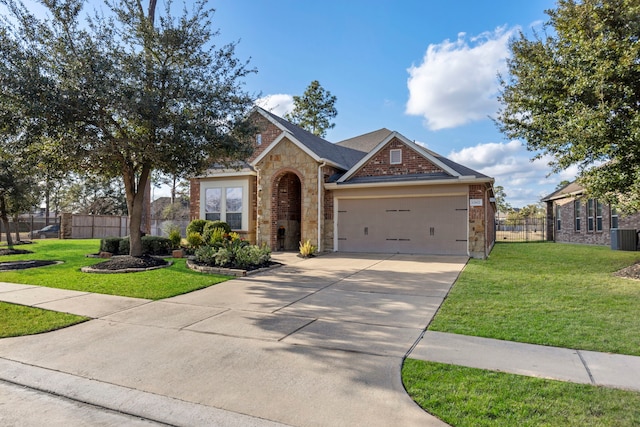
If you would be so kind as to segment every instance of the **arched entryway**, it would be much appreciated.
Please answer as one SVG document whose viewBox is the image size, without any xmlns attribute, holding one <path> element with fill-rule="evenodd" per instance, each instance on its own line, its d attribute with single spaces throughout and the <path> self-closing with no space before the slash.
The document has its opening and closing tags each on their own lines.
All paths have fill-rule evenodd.
<svg viewBox="0 0 640 427">
<path fill-rule="evenodd" d="M 291 171 L 287 171 L 278 176 L 274 181 L 273 189 L 275 194 L 272 194 L 272 212 L 276 220 L 272 222 L 272 227 L 271 238 L 273 250 L 298 250 L 301 233 L 301 207 L 302 203 L 301 196 L 301 181 L 297 174 Z M 279 238 L 279 229 L 281 234 L 284 226 L 284 238 Z"/>
</svg>

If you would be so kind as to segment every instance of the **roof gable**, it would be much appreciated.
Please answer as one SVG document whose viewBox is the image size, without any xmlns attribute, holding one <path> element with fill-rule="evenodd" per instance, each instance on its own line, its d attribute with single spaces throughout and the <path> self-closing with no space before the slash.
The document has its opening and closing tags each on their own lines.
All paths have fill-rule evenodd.
<svg viewBox="0 0 640 427">
<path fill-rule="evenodd" d="M 339 179 L 337 183 L 364 181 L 411 179 L 439 179 L 490 178 L 484 175 L 458 164 L 416 144 L 397 132 L 392 132 Z M 395 165 L 389 164 L 389 150 L 393 148 L 403 148 L 406 147 L 407 151 L 403 156 L 401 164 Z"/>
<path fill-rule="evenodd" d="M 573 181 L 540 200 L 544 202 L 556 200 L 564 198 L 569 197 L 580 195 L 584 193 L 584 187 L 583 187 L 575 181 Z"/>
<path fill-rule="evenodd" d="M 343 170 L 347 170 L 360 160 L 365 154 L 363 152 L 331 143 L 257 106 L 255 110 L 284 132 L 277 138 L 254 159 L 250 164 L 255 165 L 285 137 L 292 142 L 317 162 L 326 162 Z"/>
</svg>

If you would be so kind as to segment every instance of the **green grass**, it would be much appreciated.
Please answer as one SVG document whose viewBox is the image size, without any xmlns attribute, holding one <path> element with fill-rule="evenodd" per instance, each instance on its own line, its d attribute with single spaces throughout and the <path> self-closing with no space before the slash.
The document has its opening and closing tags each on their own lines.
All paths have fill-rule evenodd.
<svg viewBox="0 0 640 427">
<path fill-rule="evenodd" d="M 51 331 L 86 321 L 88 318 L 71 314 L 55 312 L 41 309 L 0 302 L 0 338 L 28 335 Z"/>
<path fill-rule="evenodd" d="M 88 240 L 43 240 L 31 245 L 20 245 L 15 248 L 31 250 L 33 254 L 2 256 L 0 261 L 23 260 L 37 259 L 42 260 L 59 260 L 65 262 L 61 264 L 24 270 L 0 272 L 0 281 L 82 291 L 149 299 L 162 299 L 207 287 L 229 279 L 228 276 L 204 274 L 187 269 L 185 259 L 173 259 L 174 264 L 170 267 L 143 272 L 114 274 L 102 274 L 84 273 L 79 270 L 83 267 L 104 261 L 103 259 L 87 258 L 86 254 L 97 253 L 99 249 L 99 240 L 90 239 Z"/>
<path fill-rule="evenodd" d="M 488 260 L 470 260 L 429 328 L 431 330 L 537 344 L 640 356 L 640 319 L 638 315 L 640 296 L 640 281 L 616 277 L 611 274 L 640 260 L 640 252 L 611 251 L 608 247 L 543 243 L 506 243 L 496 245 Z"/>
<path fill-rule="evenodd" d="M 470 368 L 407 359 L 402 370 L 403 381 L 408 392 L 418 404 L 432 414 L 453 426 L 509 426 L 636 426 L 640 425 L 640 393 L 534 378 Z"/>
</svg>

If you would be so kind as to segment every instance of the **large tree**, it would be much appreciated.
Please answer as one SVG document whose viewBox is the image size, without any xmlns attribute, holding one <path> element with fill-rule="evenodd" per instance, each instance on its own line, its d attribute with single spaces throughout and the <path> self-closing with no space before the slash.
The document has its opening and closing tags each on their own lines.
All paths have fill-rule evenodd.
<svg viewBox="0 0 640 427">
<path fill-rule="evenodd" d="M 302 96 L 293 96 L 294 108 L 291 112 L 285 115 L 286 119 L 308 131 L 320 137 L 324 137 L 327 130 L 332 128 L 336 125 L 330 121 L 337 116 L 337 111 L 335 105 L 337 98 L 328 91 L 323 88 L 317 80 L 313 80 L 309 85 Z"/>
<path fill-rule="evenodd" d="M 579 166 L 581 171 L 580 181 L 591 195 L 616 205 L 636 209 L 640 206 L 640 2 L 636 0 L 558 0 L 557 7 L 546 12 L 549 18 L 543 34 L 537 34 L 529 40 L 523 33 L 511 42 L 512 57 L 508 61 L 509 74 L 503 81 L 501 100 L 504 106 L 499 113 L 498 122 L 503 132 L 510 138 L 518 138 L 525 141 L 529 149 L 537 153 L 536 157 L 551 155 L 551 166 L 558 171 L 573 165 Z"/>
<path fill-rule="evenodd" d="M 6 21 L 1 30 L 17 49 L 28 53 L 33 49 L 46 53 L 39 67 L 41 75 L 54 82 L 54 88 L 38 92 L 39 97 L 48 97 L 48 104 L 55 106 L 56 145 L 60 154 L 77 173 L 91 172 L 107 179 L 120 176 L 123 180 L 130 220 L 130 255 L 137 256 L 142 254 L 141 230 L 144 199 L 152 170 L 169 173 L 178 170 L 185 174 L 196 174 L 213 161 L 229 161 L 235 158 L 245 158 L 251 149 L 250 128 L 246 114 L 253 104 L 253 97 L 243 90 L 243 78 L 254 71 L 235 57 L 235 43 L 217 47 L 212 42 L 217 33 L 211 29 L 213 10 L 206 7 L 206 0 L 198 0 L 178 18 L 172 17 L 170 1 L 161 17 L 156 16 L 155 1 L 151 0 L 146 10 L 140 0 L 116 0 L 107 2 L 108 14 L 83 15 L 84 0 L 41 0 L 48 12 L 48 20 L 38 19 L 23 5 L 12 0 L 0 0 L 8 6 L 16 25 Z M 50 114 L 37 116 L 48 123 L 53 120 Z M 0 56 L 4 53 L 5 47 L 0 45 Z M 47 134 L 49 144 L 55 138 Z"/>
</svg>

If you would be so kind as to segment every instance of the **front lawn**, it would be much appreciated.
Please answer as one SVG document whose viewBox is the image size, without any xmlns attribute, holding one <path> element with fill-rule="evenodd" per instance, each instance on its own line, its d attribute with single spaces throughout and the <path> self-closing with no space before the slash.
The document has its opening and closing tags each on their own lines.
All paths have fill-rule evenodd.
<svg viewBox="0 0 640 427">
<path fill-rule="evenodd" d="M 405 387 L 414 400 L 431 414 L 456 427 L 471 426 L 577 426 L 640 426 L 640 393 L 541 379 L 464 367 L 406 359 L 402 373 Z"/>
<path fill-rule="evenodd" d="M 640 320 L 638 303 L 640 299 L 640 281 L 616 277 L 612 273 L 640 260 L 640 252 L 613 251 L 607 247 L 546 243 L 502 243 L 495 246 L 488 260 L 471 260 L 462 273 L 429 328 L 431 330 L 537 344 L 640 356 Z"/>
<path fill-rule="evenodd" d="M 88 320 L 88 318 L 71 314 L 57 312 L 30 307 L 0 302 L 0 338 L 28 335 L 46 332 L 76 324 Z"/>
<path fill-rule="evenodd" d="M 174 264 L 169 267 L 150 271 L 131 273 L 104 274 L 84 273 L 80 271 L 81 267 L 90 265 L 106 260 L 86 257 L 87 254 L 98 253 L 100 241 L 96 239 L 86 240 L 42 240 L 30 245 L 20 245 L 15 248 L 30 250 L 35 253 L 29 254 L 2 256 L 0 261 L 27 260 L 57 260 L 65 261 L 61 264 L 22 270 L 0 272 L 0 281 L 107 294 L 150 299 L 162 299 L 207 287 L 229 279 L 228 276 L 204 274 L 193 271 L 186 267 L 185 259 L 173 259 Z"/>
</svg>

